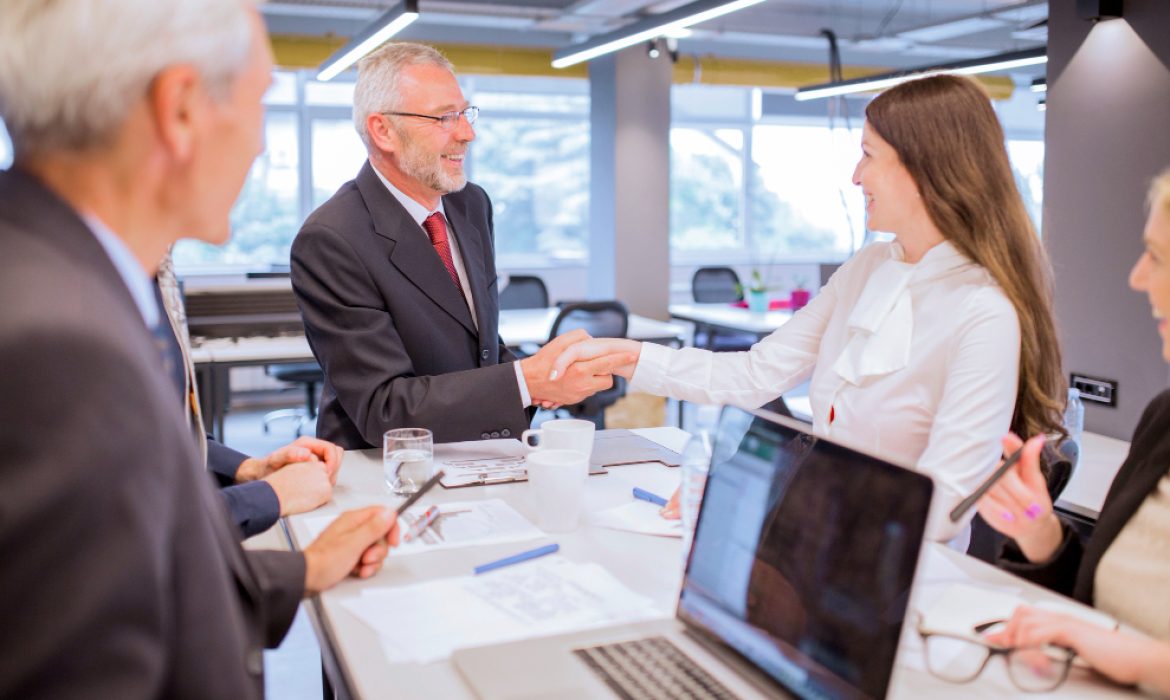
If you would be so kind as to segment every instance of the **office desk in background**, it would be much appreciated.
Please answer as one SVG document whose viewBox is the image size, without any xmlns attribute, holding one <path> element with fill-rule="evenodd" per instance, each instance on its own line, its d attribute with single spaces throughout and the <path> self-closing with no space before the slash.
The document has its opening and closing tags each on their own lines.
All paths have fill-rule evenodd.
<svg viewBox="0 0 1170 700">
<path fill-rule="evenodd" d="M 350 579 L 308 603 L 328 676 L 339 698 L 382 698 L 465 700 L 475 697 L 449 659 L 423 665 L 389 663 L 375 632 L 342 605 L 368 588 L 403 586 L 440 578 L 470 574 L 473 566 L 534 546 L 536 541 L 431 552 L 396 558 L 392 552 L 380 574 L 365 581 Z M 598 562 L 632 591 L 650 598 L 665 618 L 673 615 L 681 580 L 682 553 L 680 540 L 622 532 L 585 524 L 575 532 L 547 537 L 560 545 L 560 554 L 576 563 Z M 921 650 L 914 647 L 915 635 L 904 638 L 888 697 L 902 699 L 966 697 L 989 698 L 1036 696 L 1015 690 L 1001 661 L 991 660 L 983 676 L 972 684 L 956 685 L 936 679 L 924 670 Z M 286 518 L 285 525 L 294 547 L 302 549 L 309 534 L 304 519 L 372 504 L 391 505 L 399 501 L 384 485 L 380 454 L 375 450 L 346 452 L 333 502 L 313 513 Z M 924 601 L 923 591 L 933 591 L 957 581 L 1018 589 L 1028 601 L 1058 598 L 1054 594 L 939 545 L 927 545 L 915 590 L 916 601 Z M 654 463 L 611 468 L 609 475 L 589 477 L 586 486 L 586 508 L 592 512 L 629 502 L 633 485 L 667 494 L 678 481 L 680 472 Z M 515 483 L 448 490 L 438 489 L 422 499 L 425 504 L 500 498 L 527 517 L 533 517 L 527 484 Z M 1058 692 L 1061 698 L 1108 698 L 1132 695 L 1075 668 L 1069 680 Z M 636 432 L 672 449 L 681 449 L 688 435 L 677 428 L 652 428 Z M 408 640 L 414 629 L 394 630 Z"/>
<path fill-rule="evenodd" d="M 697 329 L 705 329 L 735 333 L 749 333 L 761 338 L 768 335 L 792 318 L 792 312 L 785 310 L 762 312 L 755 312 L 725 303 L 692 303 L 690 304 L 670 304 L 669 309 L 671 317 L 695 324 Z"/>
<path fill-rule="evenodd" d="M 259 336 L 194 340 L 191 354 L 200 390 L 200 401 L 205 423 L 217 440 L 223 440 L 225 416 L 230 398 L 230 373 L 233 368 L 308 361 L 315 359 L 303 334 L 271 337 Z M 500 312 L 499 332 L 507 346 L 518 347 L 523 344 L 542 344 L 546 342 L 559 308 L 504 310 Z M 633 339 L 681 347 L 687 330 L 679 325 L 630 314 L 627 336 Z"/>
</svg>

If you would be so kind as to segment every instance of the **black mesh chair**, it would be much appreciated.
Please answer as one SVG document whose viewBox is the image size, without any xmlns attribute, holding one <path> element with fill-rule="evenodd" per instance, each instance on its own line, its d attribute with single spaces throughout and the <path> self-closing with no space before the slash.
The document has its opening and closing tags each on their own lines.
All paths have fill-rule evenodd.
<svg viewBox="0 0 1170 700">
<path fill-rule="evenodd" d="M 625 338 L 628 330 L 629 312 L 621 301 L 572 302 L 562 307 L 551 327 L 550 340 L 562 334 L 579 328 L 585 330 L 593 337 Z M 594 422 L 600 429 L 604 429 L 604 410 L 625 395 L 626 384 L 623 378 L 614 376 L 614 383 L 611 388 L 599 392 L 579 403 L 561 407 L 572 416 Z"/>
<path fill-rule="evenodd" d="M 538 308 L 547 308 L 549 304 L 549 296 L 546 286 L 540 277 L 527 275 L 511 275 L 507 285 L 499 294 L 499 309 L 504 310 Z"/>
<path fill-rule="evenodd" d="M 302 384 L 305 390 L 306 402 L 304 407 L 271 411 L 263 417 L 263 430 L 267 435 L 273 422 L 285 419 L 293 419 L 295 426 L 295 434 L 299 437 L 306 426 L 315 420 L 317 413 L 317 387 L 324 382 L 323 371 L 317 362 L 307 362 L 269 365 L 265 367 L 266 374 L 278 380 L 293 384 Z"/>
<path fill-rule="evenodd" d="M 695 303 L 732 303 L 743 300 L 742 288 L 737 273 L 731 267 L 702 267 L 696 270 L 692 279 L 692 295 Z M 743 333 L 720 333 L 713 329 L 700 327 L 695 329 L 694 346 L 717 351 L 747 351 L 757 340 L 755 335 Z"/>
<path fill-rule="evenodd" d="M 695 303 L 731 303 L 743 300 L 742 287 L 736 271 L 729 267 L 700 267 L 695 272 L 692 279 L 692 295 Z"/>
</svg>

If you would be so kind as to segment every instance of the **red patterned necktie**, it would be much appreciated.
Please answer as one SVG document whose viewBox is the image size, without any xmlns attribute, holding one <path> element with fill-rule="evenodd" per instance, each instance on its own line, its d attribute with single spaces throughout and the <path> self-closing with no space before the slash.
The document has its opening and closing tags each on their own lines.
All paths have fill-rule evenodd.
<svg viewBox="0 0 1170 700">
<path fill-rule="evenodd" d="M 434 247 L 453 282 L 462 295 L 463 289 L 454 264 L 445 221 L 441 213 L 435 212 L 424 220 L 423 225 Z"/>
</svg>

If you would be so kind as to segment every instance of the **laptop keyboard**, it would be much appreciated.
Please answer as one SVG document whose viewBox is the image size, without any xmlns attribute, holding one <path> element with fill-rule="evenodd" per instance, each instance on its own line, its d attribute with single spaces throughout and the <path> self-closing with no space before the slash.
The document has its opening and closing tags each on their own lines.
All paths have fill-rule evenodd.
<svg viewBox="0 0 1170 700">
<path fill-rule="evenodd" d="M 626 642 L 577 649 L 573 652 L 623 700 L 736 700 L 735 696 L 664 637 L 659 636 Z"/>
</svg>

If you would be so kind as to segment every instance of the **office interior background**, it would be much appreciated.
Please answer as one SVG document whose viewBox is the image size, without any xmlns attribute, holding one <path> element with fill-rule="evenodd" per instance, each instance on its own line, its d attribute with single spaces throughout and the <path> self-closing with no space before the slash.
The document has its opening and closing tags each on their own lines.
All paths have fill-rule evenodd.
<svg viewBox="0 0 1170 700">
<path fill-rule="evenodd" d="M 846 76 L 952 62 L 1047 45 L 1048 63 L 984 76 L 1005 129 L 1016 181 L 1054 263 L 1066 370 L 1118 381 L 1116 407 L 1087 406 L 1086 429 L 1126 439 L 1140 409 L 1168 380 L 1146 304 L 1125 287 L 1126 273 L 1139 252 L 1145 185 L 1170 159 L 1170 4 L 1162 0 L 1125 0 L 1123 18 L 1096 22 L 1081 20 L 1074 0 L 770 0 L 694 27 L 689 34 L 658 43 L 656 59 L 644 43 L 563 71 L 549 66 L 554 50 L 686 2 L 682 0 L 421 0 L 420 19 L 395 38 L 434 44 L 454 60 L 466 98 L 482 110 L 469 158 L 469 176 L 494 199 L 498 267 L 502 274 L 537 274 L 546 281 L 553 301 L 621 297 L 635 313 L 666 319 L 668 303 L 689 301 L 691 274 L 702 265 L 731 265 L 745 278 L 757 269 L 777 298 L 800 286 L 818 287 L 820 263 L 840 263 L 876 234 L 865 231 L 860 191 L 851 184 L 867 95 L 801 102 L 792 99 L 797 86 L 828 81 L 829 43 L 821 29 L 835 32 Z M 186 242 L 175 251 L 179 273 L 188 278 L 228 278 L 287 264 L 290 244 L 304 218 L 356 173 L 365 155 L 351 123 L 352 70 L 326 83 L 314 79 L 321 61 L 393 3 L 386 0 L 284 0 L 263 6 L 279 66 L 267 98 L 266 149 L 256 161 L 232 215 L 233 239 L 221 248 Z M 11 164 L 12 148 L 0 124 L 0 168 Z M 1033 92 L 1033 83 L 1046 80 L 1047 92 Z"/>
</svg>

